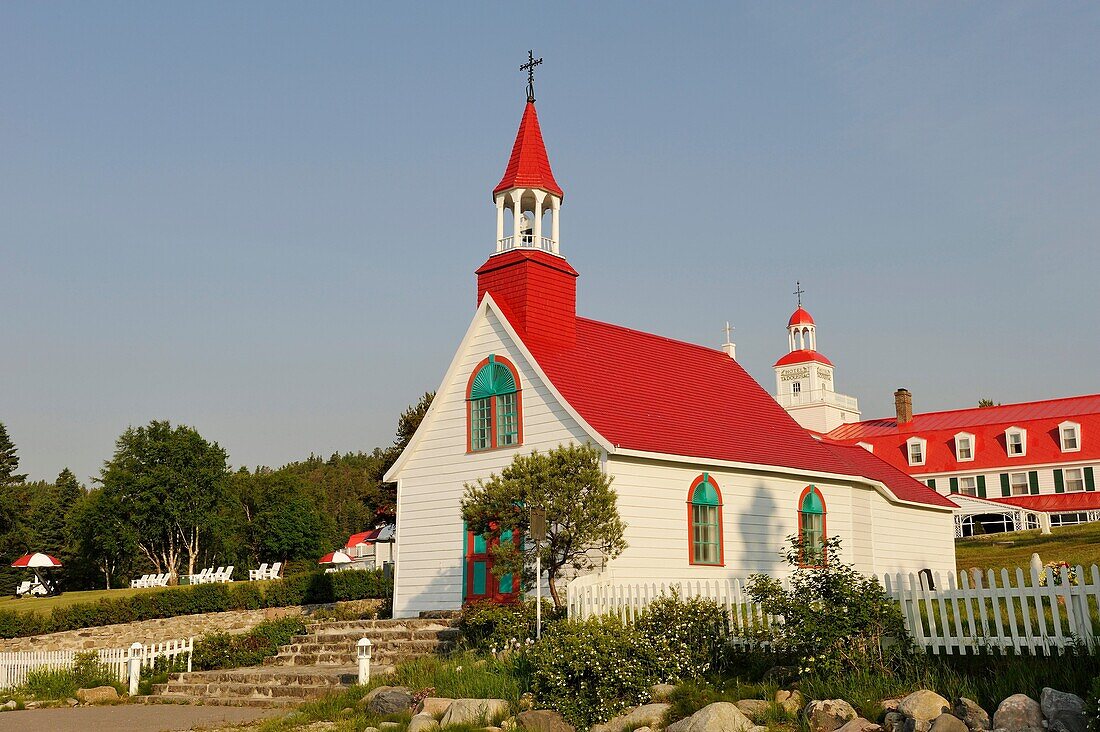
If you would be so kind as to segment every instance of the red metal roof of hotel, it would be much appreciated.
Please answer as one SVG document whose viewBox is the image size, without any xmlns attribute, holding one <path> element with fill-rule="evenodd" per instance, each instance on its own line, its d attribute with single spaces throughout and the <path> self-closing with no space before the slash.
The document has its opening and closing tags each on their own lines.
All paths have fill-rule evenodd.
<svg viewBox="0 0 1100 732">
<path fill-rule="evenodd" d="M 899 499 L 949 507 L 955 505 L 945 497 L 859 446 L 824 442 L 825 446 L 851 468 L 845 472 L 854 473 L 878 481 L 888 486 Z"/>
<path fill-rule="evenodd" d="M 1100 460 L 1100 394 L 1034 402 L 919 414 L 914 414 L 911 422 L 898 426 L 895 418 L 871 420 L 839 426 L 826 436 L 827 440 L 846 443 L 864 442 L 873 446 L 875 455 L 910 474 L 926 474 L 996 469 L 1008 471 L 1011 467 Z M 1057 426 L 1066 420 L 1080 424 L 1080 451 L 1062 452 Z M 1018 427 L 1027 431 L 1026 455 L 1008 457 L 1005 441 L 1005 429 Z M 975 435 L 974 460 L 956 461 L 954 436 L 962 431 Z M 915 436 L 927 440 L 925 465 L 909 466 L 906 451 L 906 441 Z"/>
<path fill-rule="evenodd" d="M 557 183 L 552 172 L 533 102 L 527 102 L 506 170 L 500 182 L 493 190 L 493 196 L 502 191 L 518 187 L 542 189 L 563 198 L 563 191 Z"/>
<path fill-rule="evenodd" d="M 845 448 L 821 443 L 800 427 L 748 373 L 724 352 L 602 322 L 577 317 L 575 346 L 565 347 L 524 339 L 537 361 L 562 396 L 598 433 L 618 447 L 650 452 L 860 476 L 883 481 L 901 499 L 933 505 L 951 505 L 932 490 L 869 456 L 850 457 Z"/>
<path fill-rule="evenodd" d="M 1016 506 L 1026 509 L 1054 513 L 1081 511 L 1100 509 L 1100 492 L 1078 492 L 1068 493 L 1019 496 L 990 499 L 994 502 Z"/>
<path fill-rule="evenodd" d="M 783 366 L 809 362 L 817 362 L 832 366 L 832 362 L 819 352 L 806 349 L 799 349 L 791 352 L 783 356 L 775 363 L 775 366 Z"/>
</svg>

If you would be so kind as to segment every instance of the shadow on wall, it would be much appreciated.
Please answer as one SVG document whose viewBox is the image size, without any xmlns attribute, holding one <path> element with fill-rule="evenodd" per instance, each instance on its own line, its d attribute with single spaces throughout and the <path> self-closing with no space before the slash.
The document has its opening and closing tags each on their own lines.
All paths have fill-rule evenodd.
<svg viewBox="0 0 1100 732">
<path fill-rule="evenodd" d="M 739 533 L 731 537 L 730 545 L 727 549 L 727 566 L 733 568 L 735 579 L 744 579 L 754 573 L 763 573 L 775 576 L 786 574 L 788 570 L 782 558 L 787 542 L 787 537 L 795 532 L 796 523 L 790 521 L 786 512 L 794 516 L 797 492 L 788 497 L 767 486 L 763 479 L 758 478 L 750 487 L 745 509 L 738 518 Z M 733 557 L 729 556 L 730 548 L 738 553 Z"/>
</svg>

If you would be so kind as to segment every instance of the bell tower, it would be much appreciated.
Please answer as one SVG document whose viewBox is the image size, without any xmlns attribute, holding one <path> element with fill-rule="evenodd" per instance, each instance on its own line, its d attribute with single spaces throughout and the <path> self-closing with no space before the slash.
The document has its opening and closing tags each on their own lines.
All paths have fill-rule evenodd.
<svg viewBox="0 0 1100 732">
<path fill-rule="evenodd" d="M 478 303 L 487 292 L 499 303 L 522 336 L 548 344 L 570 345 L 575 342 L 576 292 L 577 273 L 566 261 L 560 250 L 560 208 L 564 195 L 552 172 L 536 111 L 534 93 L 534 68 L 543 62 L 529 53 L 529 61 L 519 68 L 528 74 L 527 99 L 516 138 L 504 174 L 492 193 L 496 211 L 496 235 L 494 252 L 478 270 Z"/>
</svg>

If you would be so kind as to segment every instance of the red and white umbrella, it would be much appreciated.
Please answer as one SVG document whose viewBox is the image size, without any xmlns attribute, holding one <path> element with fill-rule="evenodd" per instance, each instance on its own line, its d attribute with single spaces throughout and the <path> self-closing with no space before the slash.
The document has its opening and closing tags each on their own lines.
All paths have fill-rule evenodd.
<svg viewBox="0 0 1100 732">
<path fill-rule="evenodd" d="M 346 554 L 340 551 L 334 551 L 324 556 L 319 560 L 319 564 L 340 564 L 351 563 L 352 559 Z"/>
<path fill-rule="evenodd" d="M 42 553 L 38 552 L 24 555 L 14 561 L 10 566 L 20 568 L 58 568 L 62 567 L 62 563 L 52 556 Z"/>
</svg>

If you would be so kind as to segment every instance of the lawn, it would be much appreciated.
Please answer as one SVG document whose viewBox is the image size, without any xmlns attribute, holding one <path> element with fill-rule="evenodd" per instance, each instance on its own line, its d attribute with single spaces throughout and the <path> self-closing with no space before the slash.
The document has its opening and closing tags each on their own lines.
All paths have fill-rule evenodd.
<svg viewBox="0 0 1100 732">
<path fill-rule="evenodd" d="M 144 593 L 153 593 L 161 591 L 166 588 L 141 588 L 135 589 L 126 588 L 121 589 L 66 592 L 58 596 L 50 597 L 27 597 L 21 598 L 7 597 L 0 599 L 0 611 L 31 612 L 48 612 L 56 607 L 67 607 L 78 603 L 93 602 L 102 599 L 116 599 L 125 598 Z"/>
<path fill-rule="evenodd" d="M 1037 530 L 1004 533 L 956 540 L 956 554 L 957 568 L 963 570 L 975 567 L 986 569 L 1029 567 L 1032 553 L 1038 553 L 1043 562 L 1065 561 L 1072 565 L 1082 565 L 1087 568 L 1094 564 L 1100 564 L 1100 522 L 1088 524 L 1054 528 L 1051 535 L 1044 536 Z"/>
</svg>

